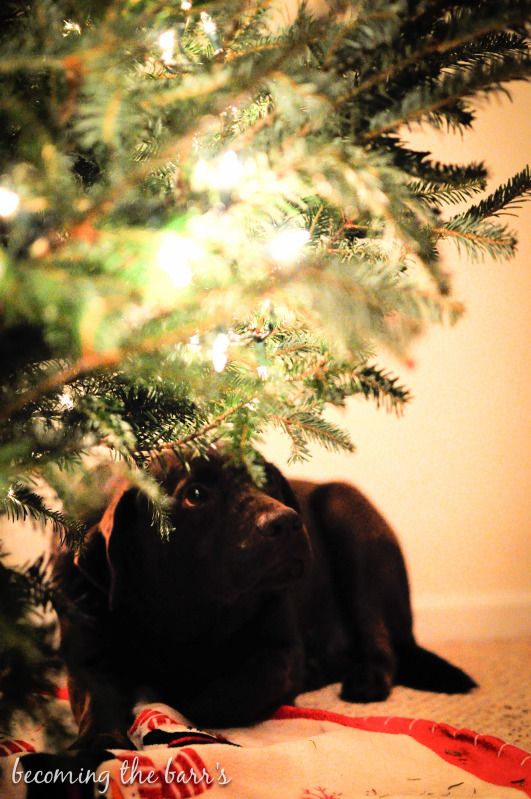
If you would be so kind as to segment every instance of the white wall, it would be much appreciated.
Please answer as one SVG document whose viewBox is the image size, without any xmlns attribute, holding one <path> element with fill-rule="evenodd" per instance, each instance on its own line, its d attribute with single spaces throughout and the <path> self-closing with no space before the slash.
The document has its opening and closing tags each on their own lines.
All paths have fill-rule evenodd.
<svg viewBox="0 0 531 799">
<path fill-rule="evenodd" d="M 517 258 L 508 262 L 468 263 L 451 245 L 445 246 L 445 262 L 453 274 L 456 294 L 467 306 L 467 315 L 455 328 L 433 328 L 414 348 L 412 369 L 383 358 L 379 361 L 396 369 L 415 397 L 401 420 L 361 400 L 351 400 L 345 414 L 334 412 L 334 418 L 349 429 L 358 449 L 356 455 L 335 455 L 316 450 L 312 463 L 290 467 L 285 466 L 286 445 L 278 435 L 270 435 L 263 452 L 292 475 L 321 479 L 350 479 L 374 500 L 400 535 L 409 565 L 418 632 L 424 638 L 509 636 L 531 633 L 530 533 L 531 529 L 531 274 L 531 203 L 506 220 L 519 232 L 520 246 Z M 530 87 L 516 84 L 512 93 L 515 102 L 497 101 L 480 109 L 474 131 L 464 136 L 414 132 L 410 139 L 417 148 L 431 150 L 437 160 L 456 162 L 485 160 L 491 168 L 491 188 L 525 166 L 531 139 Z"/>
</svg>

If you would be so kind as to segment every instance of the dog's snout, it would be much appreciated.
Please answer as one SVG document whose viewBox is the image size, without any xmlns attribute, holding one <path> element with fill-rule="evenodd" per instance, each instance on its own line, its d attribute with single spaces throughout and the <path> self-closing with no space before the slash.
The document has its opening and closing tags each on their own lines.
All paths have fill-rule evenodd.
<svg viewBox="0 0 531 799">
<path fill-rule="evenodd" d="M 263 512 L 257 519 L 257 526 L 258 530 L 262 536 L 271 538 L 278 537 L 283 537 L 297 532 L 302 529 L 302 523 L 299 514 L 290 508 L 275 509 Z"/>
</svg>

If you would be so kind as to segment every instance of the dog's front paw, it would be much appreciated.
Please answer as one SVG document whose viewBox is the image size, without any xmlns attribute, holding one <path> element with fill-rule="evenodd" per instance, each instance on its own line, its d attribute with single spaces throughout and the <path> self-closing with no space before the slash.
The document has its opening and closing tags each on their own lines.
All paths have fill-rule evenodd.
<svg viewBox="0 0 531 799">
<path fill-rule="evenodd" d="M 89 731 L 79 735 L 69 747 L 70 750 L 78 751 L 82 750 L 94 752 L 99 751 L 117 749 L 133 750 L 137 749 L 128 736 L 118 731 L 93 733 Z"/>
<path fill-rule="evenodd" d="M 343 680 L 340 696 L 344 701 L 362 703 L 382 701 L 389 697 L 393 682 L 392 673 L 380 664 L 368 663 L 360 663 L 352 665 L 348 673 Z"/>
</svg>

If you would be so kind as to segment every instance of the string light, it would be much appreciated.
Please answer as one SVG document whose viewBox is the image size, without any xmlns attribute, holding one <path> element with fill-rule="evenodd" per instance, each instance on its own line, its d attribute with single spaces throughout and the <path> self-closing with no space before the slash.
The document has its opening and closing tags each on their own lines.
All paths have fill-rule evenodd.
<svg viewBox="0 0 531 799">
<path fill-rule="evenodd" d="M 189 338 L 188 342 L 188 346 L 191 352 L 192 352 L 196 355 L 200 355 L 202 351 L 202 347 L 200 342 L 200 338 L 198 334 L 195 334 Z"/>
<path fill-rule="evenodd" d="M 203 11 L 200 15 L 201 24 L 205 33 L 214 49 L 214 56 L 218 55 L 223 52 L 223 48 L 220 45 L 219 38 L 217 32 L 217 25 L 209 14 Z"/>
<path fill-rule="evenodd" d="M 0 217 L 7 219 L 12 218 L 16 213 L 20 205 L 20 198 L 17 193 L 7 188 L 0 186 Z"/>
<path fill-rule="evenodd" d="M 288 264 L 294 262 L 299 256 L 304 246 L 310 239 L 310 234 L 307 230 L 299 228 L 292 228 L 279 231 L 269 243 L 268 251 L 271 256 L 275 261 L 281 264 Z"/>
<path fill-rule="evenodd" d="M 196 164 L 193 172 L 192 179 L 193 187 L 199 190 L 206 188 L 210 185 L 210 168 L 208 162 L 204 159 L 200 159 Z"/>
<path fill-rule="evenodd" d="M 228 349 L 230 341 L 228 335 L 220 333 L 216 337 L 213 342 L 211 352 L 211 359 L 215 371 L 219 373 L 223 371 L 228 361 Z"/>
<path fill-rule="evenodd" d="M 7 497 L 8 499 L 13 500 L 15 497 L 15 493 L 12 487 L 10 487 L 7 493 Z"/>
<path fill-rule="evenodd" d="M 60 396 L 59 399 L 59 403 L 61 407 L 65 409 L 70 410 L 74 408 L 74 403 L 71 392 L 67 388 Z"/>
<path fill-rule="evenodd" d="M 203 159 L 198 161 L 194 170 L 193 179 L 194 187 L 198 189 L 210 188 L 226 192 L 231 191 L 241 182 L 245 175 L 246 170 L 235 151 L 228 150 L 212 162 L 208 162 Z"/>
<path fill-rule="evenodd" d="M 202 26 L 204 31 L 207 36 L 213 36 L 217 31 L 217 26 L 211 16 L 206 12 L 202 11 L 200 15 L 201 21 Z"/>
<path fill-rule="evenodd" d="M 74 22 L 71 20 L 64 20 L 63 33 L 63 37 L 66 37 L 75 32 L 79 35 L 81 34 L 81 28 L 79 24 Z"/>
<path fill-rule="evenodd" d="M 174 63 L 174 56 L 176 43 L 175 30 L 169 29 L 160 34 L 158 41 L 161 52 L 161 59 L 165 64 L 169 65 Z"/>
<path fill-rule="evenodd" d="M 191 10 L 192 6 L 192 4 L 191 0 L 182 0 L 181 5 L 181 10 L 186 11 L 187 11 Z"/>
<path fill-rule="evenodd" d="M 232 150 L 228 150 L 220 158 L 215 174 L 215 178 L 218 188 L 227 190 L 235 187 L 243 177 L 245 172 L 244 166 L 239 159 L 237 154 Z"/>
<path fill-rule="evenodd" d="M 168 274 L 173 285 L 177 288 L 184 288 L 189 285 L 193 277 L 192 264 L 201 259 L 204 254 L 202 248 L 193 240 L 171 232 L 166 232 L 162 234 L 157 254 L 157 261 L 159 268 Z"/>
<path fill-rule="evenodd" d="M 257 367 L 257 373 L 259 378 L 264 381 L 267 379 L 268 375 L 268 367 L 265 365 L 261 365 Z"/>
</svg>

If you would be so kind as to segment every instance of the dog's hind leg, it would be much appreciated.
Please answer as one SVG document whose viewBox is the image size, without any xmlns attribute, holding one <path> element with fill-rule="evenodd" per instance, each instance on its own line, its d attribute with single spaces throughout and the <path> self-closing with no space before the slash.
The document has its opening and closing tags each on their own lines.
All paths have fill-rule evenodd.
<svg viewBox="0 0 531 799">
<path fill-rule="evenodd" d="M 453 693 L 467 693 L 477 684 L 458 667 L 417 645 L 413 634 L 409 590 L 405 564 L 396 536 L 374 506 L 354 487 L 341 483 L 331 483 L 318 486 L 302 482 L 293 482 L 313 538 L 318 539 L 314 549 L 323 553 L 326 563 L 321 566 L 319 579 L 326 582 L 325 570 L 337 594 L 337 601 L 343 616 L 342 626 L 349 640 L 348 667 L 342 665 L 343 677 L 342 697 L 348 701 L 371 701 L 385 699 L 394 683 L 425 690 Z"/>
<path fill-rule="evenodd" d="M 341 697 L 347 701 L 358 702 L 380 701 L 387 697 L 395 680 L 396 668 L 396 644 L 413 642 L 409 593 L 405 567 L 396 537 L 383 518 L 365 497 L 353 487 L 342 483 L 330 483 L 316 487 L 308 498 L 308 507 L 314 526 L 326 552 L 331 576 L 345 619 L 350 646 L 349 665 L 343 677 Z"/>
</svg>

